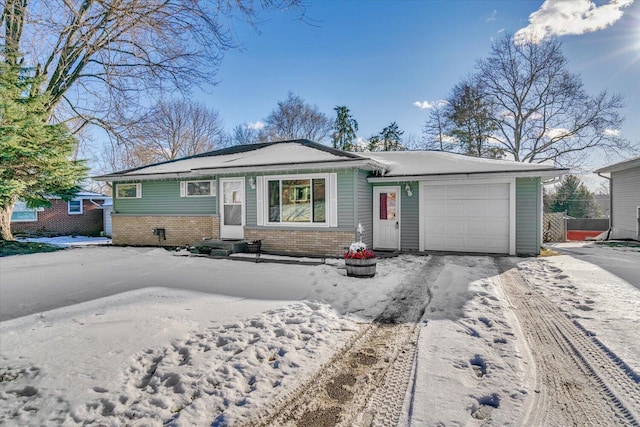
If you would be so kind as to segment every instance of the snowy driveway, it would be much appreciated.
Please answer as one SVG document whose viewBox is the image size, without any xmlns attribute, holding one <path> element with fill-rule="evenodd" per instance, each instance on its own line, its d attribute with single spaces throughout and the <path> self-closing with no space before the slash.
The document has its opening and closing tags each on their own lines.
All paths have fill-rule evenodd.
<svg viewBox="0 0 640 427">
<path fill-rule="evenodd" d="M 578 259 L 583 260 L 596 265 L 625 280 L 640 290 L 640 248 L 620 246 L 621 247 L 610 247 L 592 242 L 565 242 L 559 243 L 548 244 L 549 247 L 561 253 L 570 255 Z"/>
</svg>

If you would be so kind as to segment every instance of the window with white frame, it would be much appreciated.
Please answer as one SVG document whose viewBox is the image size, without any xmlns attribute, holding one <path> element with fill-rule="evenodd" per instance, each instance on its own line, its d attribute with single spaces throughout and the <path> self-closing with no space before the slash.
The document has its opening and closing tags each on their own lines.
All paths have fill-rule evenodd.
<svg viewBox="0 0 640 427">
<path fill-rule="evenodd" d="M 215 181 L 211 180 L 202 180 L 198 181 L 184 181 L 180 182 L 180 197 L 211 197 L 216 195 L 216 190 Z"/>
<path fill-rule="evenodd" d="M 19 201 L 15 204 L 11 217 L 11 222 L 33 222 L 37 221 L 37 213 L 38 209 L 32 208 L 28 208 L 25 202 Z"/>
<path fill-rule="evenodd" d="M 82 214 L 83 212 L 83 205 L 82 200 L 70 200 L 72 201 L 68 201 L 68 214 Z"/>
<path fill-rule="evenodd" d="M 133 199 L 142 197 L 142 183 L 128 183 L 126 184 L 116 184 L 116 198 L 121 199 Z"/>
<path fill-rule="evenodd" d="M 292 175 L 259 177 L 259 186 L 258 203 L 262 205 L 264 214 L 258 216 L 258 224 L 274 225 L 319 226 L 337 226 L 336 174 L 312 174 L 310 175 Z"/>
</svg>

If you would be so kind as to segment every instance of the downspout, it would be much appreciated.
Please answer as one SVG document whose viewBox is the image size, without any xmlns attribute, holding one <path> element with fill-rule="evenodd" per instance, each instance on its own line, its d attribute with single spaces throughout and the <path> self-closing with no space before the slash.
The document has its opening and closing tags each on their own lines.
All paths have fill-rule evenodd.
<svg viewBox="0 0 640 427">
<path fill-rule="evenodd" d="M 102 208 L 102 205 L 94 201 L 93 199 L 89 199 L 90 204 L 91 203 L 98 208 Z"/>
<path fill-rule="evenodd" d="M 609 226 L 605 240 L 609 240 L 612 232 L 613 224 L 613 195 L 612 182 L 611 177 L 608 177 L 604 176 L 599 172 L 598 171 L 597 175 L 609 181 Z"/>
</svg>

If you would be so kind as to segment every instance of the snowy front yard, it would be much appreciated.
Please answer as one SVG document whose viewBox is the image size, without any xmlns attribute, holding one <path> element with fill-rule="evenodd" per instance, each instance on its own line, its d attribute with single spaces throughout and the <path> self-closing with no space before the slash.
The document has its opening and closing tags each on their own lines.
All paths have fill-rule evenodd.
<svg viewBox="0 0 640 427">
<path fill-rule="evenodd" d="M 37 425 L 81 424 L 96 425 L 233 425 L 245 420 L 287 396 L 322 368 L 349 339 L 386 309 L 396 290 L 429 263 L 430 257 L 403 256 L 380 261 L 375 279 L 347 278 L 339 260 L 327 265 L 309 266 L 241 262 L 176 256 L 161 249 L 95 247 L 7 258 L 1 260 L 0 309 L 3 320 L 24 311 L 32 314 L 0 322 L 0 424 Z M 442 257 L 443 270 L 427 284 L 430 296 L 421 325 L 416 362 L 400 422 L 413 425 L 455 424 L 474 425 L 520 424 L 528 414 L 528 399 L 533 390 L 531 367 L 520 329 L 505 297 L 494 260 L 479 256 Z M 640 291 L 600 269 L 565 256 L 514 261 L 537 289 L 585 326 L 636 371 L 640 372 L 640 347 L 635 330 L 640 319 Z"/>
</svg>

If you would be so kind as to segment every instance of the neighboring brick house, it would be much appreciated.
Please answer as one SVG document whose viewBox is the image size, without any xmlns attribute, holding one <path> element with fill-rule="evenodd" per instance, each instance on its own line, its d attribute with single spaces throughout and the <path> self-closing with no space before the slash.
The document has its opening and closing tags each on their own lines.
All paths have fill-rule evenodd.
<svg viewBox="0 0 640 427">
<path fill-rule="evenodd" d="M 544 165 L 479 158 L 444 152 L 416 151 L 376 153 L 351 153 L 331 148 L 306 140 L 297 140 L 237 146 L 185 158 L 109 174 L 94 179 L 113 183 L 113 244 L 182 246 L 209 238 L 229 240 L 261 240 L 263 252 L 324 255 L 338 255 L 358 237 L 357 229 L 362 229 L 362 241 L 374 249 L 412 251 L 450 251 L 530 255 L 539 253 L 542 240 L 542 181 L 562 175 L 566 170 Z"/>
<path fill-rule="evenodd" d="M 102 205 L 106 202 L 111 202 L 111 198 L 102 194 L 83 190 L 71 201 L 67 202 L 57 198 L 50 198 L 51 206 L 46 208 L 28 209 L 24 203 L 18 202 L 12 215 L 11 227 L 14 234 L 27 233 L 58 235 L 96 235 L 103 231 L 103 212 Z"/>
</svg>

